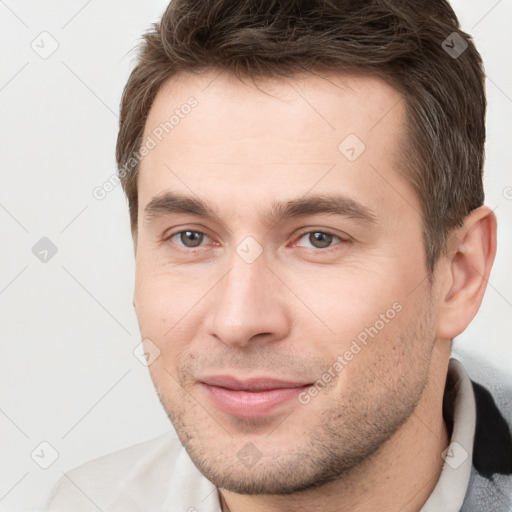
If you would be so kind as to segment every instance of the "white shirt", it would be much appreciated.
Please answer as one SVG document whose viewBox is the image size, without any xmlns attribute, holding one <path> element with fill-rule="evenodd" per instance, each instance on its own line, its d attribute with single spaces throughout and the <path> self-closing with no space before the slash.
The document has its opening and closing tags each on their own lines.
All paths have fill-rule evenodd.
<svg viewBox="0 0 512 512">
<path fill-rule="evenodd" d="M 222 512 L 217 488 L 199 472 L 173 431 L 154 439 L 129 447 L 86 463 L 66 473 L 55 486 L 47 502 L 46 512 L 161 512 Z M 461 363 L 452 358 L 449 365 L 449 373 L 455 382 L 453 410 L 453 428 L 450 445 L 444 456 L 445 460 L 439 480 L 431 495 L 420 512 L 459 512 L 469 483 L 472 459 L 472 451 L 476 419 L 475 399 L 470 379 Z"/>
</svg>

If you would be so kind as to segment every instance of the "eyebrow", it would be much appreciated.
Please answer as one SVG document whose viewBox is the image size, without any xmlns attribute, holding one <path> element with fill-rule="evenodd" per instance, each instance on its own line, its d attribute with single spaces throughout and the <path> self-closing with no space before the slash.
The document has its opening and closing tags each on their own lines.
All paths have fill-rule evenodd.
<svg viewBox="0 0 512 512">
<path fill-rule="evenodd" d="M 269 224 L 276 224 L 284 219 L 301 217 L 309 215 L 328 214 L 342 216 L 366 223 L 372 224 L 377 222 L 377 216 L 366 206 L 343 194 L 321 194 L 280 202 L 272 202 L 269 212 L 265 214 L 264 221 Z M 162 216 L 177 213 L 184 214 L 189 214 L 222 223 L 217 211 L 208 203 L 198 198 L 170 192 L 166 192 L 152 198 L 143 211 L 146 222 Z"/>
</svg>

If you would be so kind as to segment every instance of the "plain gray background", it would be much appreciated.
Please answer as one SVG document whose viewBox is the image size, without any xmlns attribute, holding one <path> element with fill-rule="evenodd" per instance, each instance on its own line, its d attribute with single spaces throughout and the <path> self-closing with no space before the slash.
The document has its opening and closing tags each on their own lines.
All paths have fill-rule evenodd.
<svg viewBox="0 0 512 512">
<path fill-rule="evenodd" d="M 134 265 L 127 206 L 120 185 L 100 201 L 91 192 L 115 173 L 114 149 L 117 132 L 117 113 L 121 92 L 133 63 L 132 49 L 151 22 L 155 22 L 167 3 L 163 0 L 127 1 L 74 0 L 70 1 L 0 0 L 0 41 L 3 57 L 0 64 L 0 142 L 1 146 L 0 229 L 2 244 L 0 272 L 1 355 L 0 362 L 0 511 L 32 511 L 41 507 L 53 482 L 65 471 L 87 460 L 158 435 L 172 428 L 156 397 L 147 369 L 132 353 L 140 340 L 132 303 Z M 512 1 L 460 0 L 452 2 L 464 29 L 473 35 L 486 65 L 489 108 L 486 177 L 487 204 L 495 210 L 499 221 L 498 255 L 481 311 L 469 329 L 456 342 L 471 348 L 511 372 L 512 288 L 512 175 L 509 168 L 512 160 L 512 69 L 510 65 Z M 48 250 L 45 263 L 33 253 Z"/>
</svg>

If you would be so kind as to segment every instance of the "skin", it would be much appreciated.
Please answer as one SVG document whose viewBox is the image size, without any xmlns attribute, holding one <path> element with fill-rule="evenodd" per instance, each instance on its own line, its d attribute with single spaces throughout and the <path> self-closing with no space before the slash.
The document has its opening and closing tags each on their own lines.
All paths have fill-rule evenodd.
<svg viewBox="0 0 512 512">
<path fill-rule="evenodd" d="M 198 103 L 142 161 L 138 180 L 139 208 L 136 234 L 136 283 L 134 303 L 142 335 L 161 351 L 149 369 L 162 404 L 189 454 L 204 475 L 220 488 L 224 511 L 419 511 L 435 486 L 443 464 L 441 454 L 450 442 L 442 414 L 442 401 L 452 338 L 464 330 L 478 310 L 495 254 L 496 219 L 487 206 L 476 209 L 453 235 L 430 283 L 423 245 L 421 207 L 418 197 L 405 176 L 406 168 L 400 145 L 406 135 L 404 98 L 377 77 L 304 75 L 293 79 L 265 80 L 256 86 L 221 72 L 205 72 L 201 74 L 182 73 L 162 85 L 149 113 L 144 138 L 193 95 Z M 307 405 L 293 398 L 263 417 L 243 419 L 217 409 L 198 381 L 207 374 L 228 374 L 242 378 L 260 376 L 314 383 L 348 350 L 357 336 L 398 303 L 400 309 Z M 270 222 L 267 217 L 272 203 L 340 192 L 370 210 L 375 219 L 371 223 L 343 215 L 317 213 Z M 207 202 L 216 213 L 215 219 L 170 211 L 147 216 L 146 205 L 166 192 L 180 193 Z M 350 162 L 337 147 L 350 134 L 355 134 L 367 147 L 356 160 Z M 241 257 L 236 247 L 250 235 L 263 250 L 251 264 Z M 254 465 L 246 465 L 237 455 L 249 442 L 260 458 Z M 199 246 L 191 249 L 179 233 L 187 230 L 204 233 Z M 323 247 L 310 237 L 311 232 L 331 233 Z"/>
</svg>

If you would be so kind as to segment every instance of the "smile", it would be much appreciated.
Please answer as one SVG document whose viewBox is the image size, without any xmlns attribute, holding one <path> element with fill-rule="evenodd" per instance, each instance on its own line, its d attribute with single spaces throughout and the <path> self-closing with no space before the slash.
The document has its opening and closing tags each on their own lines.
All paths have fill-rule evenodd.
<svg viewBox="0 0 512 512">
<path fill-rule="evenodd" d="M 229 376 L 213 376 L 202 380 L 200 384 L 209 398 L 218 409 L 230 415 L 242 418 L 254 418 L 266 415 L 298 396 L 306 388 L 312 383 L 291 382 L 265 378 L 259 378 L 242 381 Z"/>
</svg>

